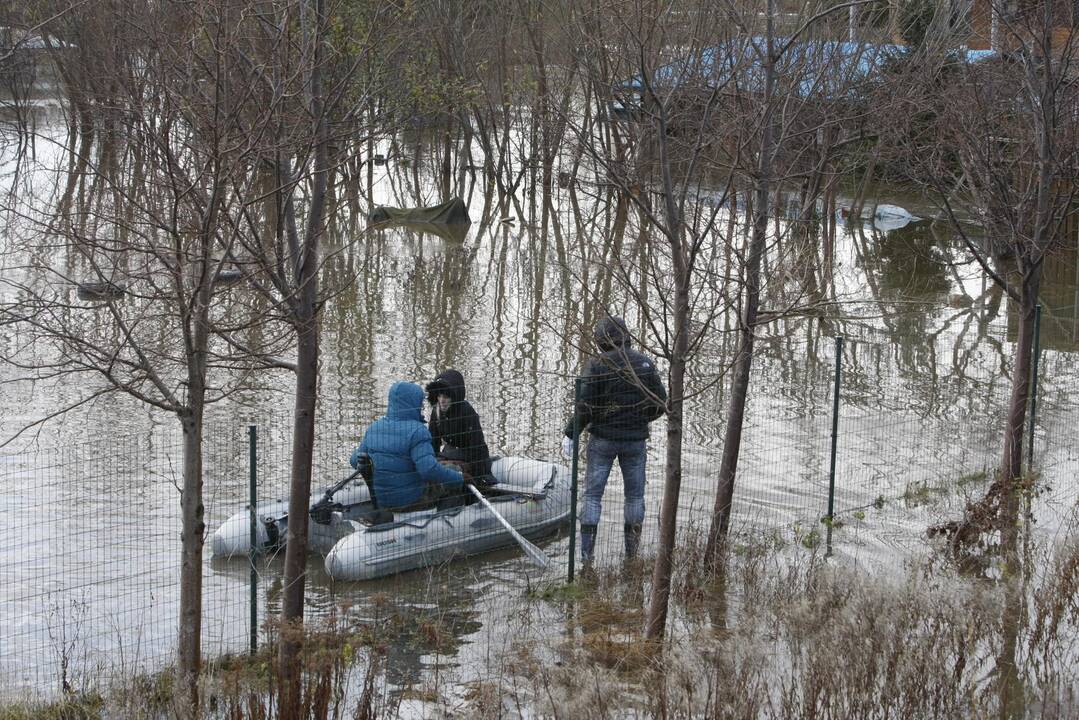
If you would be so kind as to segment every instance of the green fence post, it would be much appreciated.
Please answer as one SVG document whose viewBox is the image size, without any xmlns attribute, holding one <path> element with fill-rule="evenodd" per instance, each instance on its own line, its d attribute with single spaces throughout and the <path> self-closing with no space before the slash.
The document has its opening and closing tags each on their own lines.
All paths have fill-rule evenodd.
<svg viewBox="0 0 1079 720">
<path fill-rule="evenodd" d="M 257 650 L 257 626 L 258 622 L 257 601 L 257 591 L 258 581 L 256 564 L 257 544 L 257 441 L 257 429 L 255 425 L 250 425 L 248 429 L 249 439 L 249 568 L 249 650 L 253 656 Z"/>
<path fill-rule="evenodd" d="M 834 514 L 834 502 L 838 436 L 839 410 L 841 382 L 842 356 L 844 340 L 842 336 L 835 336 L 835 364 L 833 398 L 831 444 L 829 477 L 828 510 L 827 514 L 829 538 Z"/>
<path fill-rule="evenodd" d="M 1027 470 L 1029 474 L 1033 469 L 1035 425 L 1036 415 L 1039 372 L 1040 346 L 1040 330 L 1042 307 L 1039 303 L 1035 309 L 1031 380 L 1030 416 L 1028 423 L 1028 461 Z"/>
<path fill-rule="evenodd" d="M 571 500 L 570 519 L 571 527 L 569 549 L 567 583 L 573 583 L 575 574 L 575 561 L 577 526 L 577 510 L 578 492 L 580 428 L 580 419 L 577 410 L 581 395 L 582 383 L 581 377 L 575 380 L 574 393 L 573 424 L 573 446 L 571 462 Z"/>
</svg>

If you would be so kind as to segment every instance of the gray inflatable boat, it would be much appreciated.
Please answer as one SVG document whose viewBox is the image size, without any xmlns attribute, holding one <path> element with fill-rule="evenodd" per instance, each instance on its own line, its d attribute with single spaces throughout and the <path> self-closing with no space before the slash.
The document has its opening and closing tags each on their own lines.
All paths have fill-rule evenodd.
<svg viewBox="0 0 1079 720">
<path fill-rule="evenodd" d="M 332 504 L 313 494 L 309 541 L 311 550 L 326 555 L 326 570 L 337 580 L 365 580 L 432 565 L 514 544 L 513 538 L 481 503 L 448 509 L 392 514 L 374 509 L 364 482 L 358 478 L 333 493 Z M 570 508 L 570 471 L 564 465 L 521 457 L 502 457 L 492 463 L 492 473 L 499 483 L 485 493 L 492 506 L 522 535 L 533 540 L 550 534 L 568 519 Z M 257 506 L 256 547 L 261 552 L 282 549 L 287 535 L 287 501 L 278 501 Z M 230 517 L 212 535 L 213 557 L 247 556 L 250 549 L 249 513 L 245 510 Z"/>
</svg>

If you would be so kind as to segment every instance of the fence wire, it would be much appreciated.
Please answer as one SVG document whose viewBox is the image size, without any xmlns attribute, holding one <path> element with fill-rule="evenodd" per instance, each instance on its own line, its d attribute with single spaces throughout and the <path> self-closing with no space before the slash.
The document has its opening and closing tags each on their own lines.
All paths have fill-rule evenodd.
<svg viewBox="0 0 1079 720">
<path fill-rule="evenodd" d="M 732 508 L 733 533 L 767 533 L 801 551 L 822 549 L 863 562 L 889 562 L 897 547 L 913 546 L 929 523 L 955 512 L 987 486 L 999 461 L 999 433 L 1010 386 L 1008 337 L 933 336 L 913 352 L 899 351 L 889 337 L 868 332 L 846 338 L 838 359 L 833 337 L 761 339 L 751 382 Z M 174 660 L 179 596 L 181 437 L 178 424 L 166 420 L 150 431 L 0 458 L 0 682 L 7 697 L 50 694 L 117 676 L 129 677 L 166 668 Z M 552 561 L 545 571 L 530 564 L 507 537 L 502 550 L 366 581 L 343 581 L 327 573 L 322 557 L 312 554 L 307 573 L 309 619 L 339 613 L 358 621 L 382 622 L 392 611 L 401 630 L 390 647 L 389 680 L 404 683 L 433 660 L 416 633 L 433 616 L 450 632 L 435 655 L 470 654 L 480 659 L 509 638 L 512 597 L 565 579 L 571 554 L 568 521 L 532 538 Z M 244 416 L 217 412 L 207 420 L 204 448 L 207 543 L 204 560 L 203 648 L 208 657 L 246 651 L 253 638 L 263 641 L 280 609 L 283 551 L 276 546 L 258 554 L 254 584 L 247 559 L 212 557 L 212 535 L 231 515 L 244 512 L 248 499 L 250 425 L 257 428 L 256 474 L 259 505 L 287 499 L 293 427 L 288 412 Z M 474 379 L 469 394 L 493 455 L 534 459 L 569 473 L 559 448 L 573 404 L 573 382 L 555 375 L 539 375 L 539 382 L 488 386 Z M 686 403 L 681 471 L 680 544 L 698 542 L 711 523 L 727 423 L 728 384 L 724 380 Z M 1043 365 L 1035 445 L 1035 470 L 1050 478 L 1045 497 L 1061 516 L 1073 512 L 1079 459 L 1071 441 L 1075 418 L 1067 383 L 1073 374 L 1065 356 L 1049 353 Z M 384 399 L 323 404 L 317 420 L 313 496 L 352 473 L 348 457 L 370 424 L 385 413 Z M 592 564 L 597 569 L 618 568 L 625 559 L 626 496 L 617 462 L 603 494 Z M 664 417 L 649 426 L 640 555 L 647 562 L 655 553 L 669 428 Z M 584 505 L 592 435 L 582 439 L 578 514 Z M 821 523 L 828 512 L 833 419 L 838 424 L 832 522 Z M 495 522 L 470 505 L 477 523 L 457 538 L 486 532 Z M 838 419 L 833 415 L 836 359 L 841 369 Z M 385 396 L 385 388 L 372 388 L 367 397 Z M 508 512 L 515 501 L 496 501 Z"/>
</svg>

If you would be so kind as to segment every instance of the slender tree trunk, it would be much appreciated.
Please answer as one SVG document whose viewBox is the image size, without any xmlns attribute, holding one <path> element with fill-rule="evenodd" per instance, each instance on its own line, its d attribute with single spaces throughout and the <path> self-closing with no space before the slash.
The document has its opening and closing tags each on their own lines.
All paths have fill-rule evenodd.
<svg viewBox="0 0 1079 720">
<path fill-rule="evenodd" d="M 1009 405 L 1006 423 L 1002 464 L 1002 476 L 1009 481 L 1013 481 L 1022 475 L 1022 448 L 1027 406 L 1030 393 L 1030 376 L 1033 354 L 1033 340 L 1038 281 L 1038 277 L 1030 277 L 1022 286 L 1017 342 Z M 1039 269 L 1035 269 L 1032 274 L 1040 275 Z"/>
<path fill-rule="evenodd" d="M 1023 474 L 1022 461 L 1023 440 L 1031 387 L 1031 374 L 1033 355 L 1033 341 L 1038 291 L 1040 284 L 1040 263 L 1027 273 L 1021 287 L 1021 300 L 1018 312 L 1019 320 L 1011 390 L 1005 427 L 1000 481 L 1004 483 L 1001 508 L 1003 525 L 1002 546 L 1007 557 L 1016 558 L 1018 550 L 1018 524 L 1020 504 L 1018 485 Z"/>
<path fill-rule="evenodd" d="M 300 656 L 302 640 L 307 556 L 310 494 L 318 370 L 319 340 L 313 300 L 305 297 L 306 317 L 300 320 L 297 328 L 298 342 L 297 375 L 294 417 L 289 513 L 282 599 L 282 624 L 279 649 L 279 677 L 281 681 L 281 718 L 295 718 L 299 716 L 300 690 Z"/>
<path fill-rule="evenodd" d="M 659 545 L 653 569 L 652 589 L 645 629 L 646 638 L 653 641 L 663 639 L 668 612 L 673 556 L 676 542 L 677 518 L 682 472 L 682 458 L 684 387 L 689 341 L 690 289 L 692 278 L 691 255 L 686 243 L 686 231 L 683 208 L 678 201 L 671 170 L 672 161 L 669 150 L 666 108 L 657 100 L 656 146 L 662 182 L 664 203 L 675 283 L 673 318 L 674 335 L 669 363 L 669 374 L 667 446 L 664 476 L 664 491 L 660 514 Z"/>
<path fill-rule="evenodd" d="M 879 144 L 877 144 L 870 155 L 858 187 L 857 193 L 849 209 L 847 222 L 850 224 L 860 222 L 861 215 L 869 188 L 873 184 L 880 152 Z"/>
<path fill-rule="evenodd" d="M 325 215 L 328 166 L 328 155 L 321 74 L 323 5 L 322 0 L 302 5 L 308 42 L 312 48 L 308 93 L 314 128 L 314 161 L 311 196 L 303 242 L 296 263 L 296 298 L 293 306 L 298 347 L 291 478 L 282 611 L 281 639 L 278 656 L 278 675 L 282 682 L 280 717 L 289 720 L 299 718 L 301 697 L 301 659 L 310 498 L 319 355 L 318 300 L 318 276 L 320 261 L 320 244 Z"/>
<path fill-rule="evenodd" d="M 367 152 L 366 165 L 366 198 L 367 202 L 373 204 L 374 200 L 373 192 L 374 156 L 374 132 L 368 132 L 366 143 Z M 374 99 L 368 100 L 368 121 L 372 130 L 375 126 L 375 121 L 376 113 Z"/>
<path fill-rule="evenodd" d="M 202 467 L 202 447 L 209 334 L 209 306 L 211 286 L 208 275 L 209 242 L 203 244 L 203 256 L 197 266 L 200 279 L 191 314 L 187 322 L 188 387 L 186 408 L 179 413 L 183 434 L 183 473 L 181 499 L 182 522 L 178 646 L 178 683 L 174 696 L 176 715 L 181 718 L 196 718 L 199 714 L 199 699 L 198 682 L 201 666 L 201 639 L 203 551 L 205 534 Z"/>
<path fill-rule="evenodd" d="M 731 509 L 751 372 L 760 290 L 760 270 L 766 244 L 768 225 L 769 196 L 773 186 L 772 173 L 772 158 L 774 150 L 774 110 L 772 104 L 776 79 L 774 47 L 774 0 L 770 0 L 767 21 L 764 104 L 761 141 L 754 187 L 752 235 L 745 270 L 745 292 L 739 331 L 739 337 L 727 415 L 723 453 L 717 483 L 717 493 L 705 553 L 705 562 L 715 565 L 721 540 L 725 539 L 729 529 Z"/>
<path fill-rule="evenodd" d="M 652 588 L 645 630 L 648 640 L 660 640 L 664 635 L 668 613 L 673 553 L 676 541 L 677 515 L 682 475 L 682 457 L 684 386 L 688 340 L 689 293 L 687 283 L 679 283 L 676 292 L 674 320 L 674 351 L 670 363 L 667 420 L 667 443 L 664 476 L 664 487 L 659 524 L 659 546 L 653 570 Z"/>
<path fill-rule="evenodd" d="M 202 500 L 202 408 L 197 411 L 192 410 L 181 418 L 183 433 L 183 475 L 181 499 L 182 522 L 178 646 L 178 685 L 176 694 L 177 716 L 183 718 L 197 718 L 199 702 L 198 681 L 201 659 L 202 562 L 204 538 L 204 508 Z"/>
<path fill-rule="evenodd" d="M 453 174 L 453 167 L 452 156 L 454 143 L 453 126 L 457 114 L 452 111 L 443 111 L 442 116 L 446 125 L 442 130 L 442 137 L 443 143 L 440 173 L 440 184 L 442 195 L 441 201 L 445 201 L 450 197 Z"/>
</svg>

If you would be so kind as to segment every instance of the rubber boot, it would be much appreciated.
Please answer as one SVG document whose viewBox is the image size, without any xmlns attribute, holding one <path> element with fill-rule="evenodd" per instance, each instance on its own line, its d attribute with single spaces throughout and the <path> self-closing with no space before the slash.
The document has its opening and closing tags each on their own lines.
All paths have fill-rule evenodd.
<svg viewBox="0 0 1079 720">
<path fill-rule="evenodd" d="M 635 558 L 638 552 L 642 530 L 642 524 L 625 523 L 624 528 L 624 536 L 625 556 L 627 560 Z"/>
<path fill-rule="evenodd" d="M 583 564 L 590 564 L 592 560 L 596 538 L 597 529 L 597 525 L 586 525 L 582 524 L 580 527 L 580 556 Z"/>
</svg>

